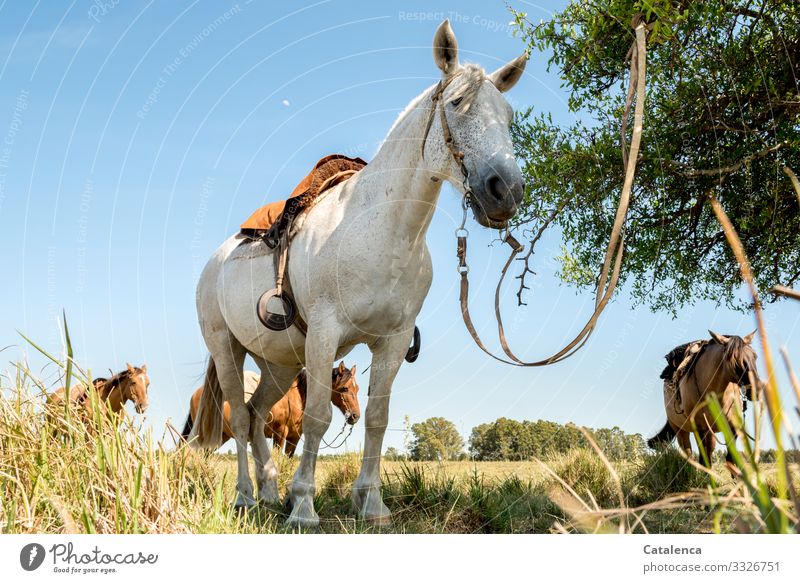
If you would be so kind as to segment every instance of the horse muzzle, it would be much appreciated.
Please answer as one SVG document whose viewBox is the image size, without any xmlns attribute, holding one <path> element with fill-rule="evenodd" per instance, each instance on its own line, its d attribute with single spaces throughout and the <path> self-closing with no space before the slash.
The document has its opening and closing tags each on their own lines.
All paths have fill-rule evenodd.
<svg viewBox="0 0 800 583">
<path fill-rule="evenodd" d="M 347 424 L 351 425 L 355 425 L 361 416 L 357 413 L 349 410 L 345 413 L 345 420 Z"/>
<path fill-rule="evenodd" d="M 469 180 L 473 195 L 468 199 L 476 221 L 483 226 L 494 229 L 502 229 L 506 227 L 510 219 L 515 215 L 523 197 L 523 182 L 521 173 L 517 165 L 513 164 L 493 171 L 485 175 L 478 173 L 476 181 Z"/>
</svg>

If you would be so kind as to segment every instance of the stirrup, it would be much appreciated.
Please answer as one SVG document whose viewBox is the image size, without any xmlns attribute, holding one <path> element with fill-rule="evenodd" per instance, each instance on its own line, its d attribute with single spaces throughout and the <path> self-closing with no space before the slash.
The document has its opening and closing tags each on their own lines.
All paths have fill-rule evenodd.
<svg viewBox="0 0 800 583">
<path fill-rule="evenodd" d="M 276 287 L 263 293 L 257 302 L 256 307 L 256 314 L 263 325 L 269 329 L 275 331 L 282 331 L 291 327 L 295 320 L 297 315 L 296 305 L 291 295 L 284 292 L 279 293 Z M 281 300 L 285 314 L 276 314 L 268 310 L 268 302 L 273 298 L 277 298 Z"/>
<path fill-rule="evenodd" d="M 406 362 L 411 363 L 416 361 L 420 353 L 421 345 L 421 335 L 418 327 L 415 325 L 412 344 L 409 348 L 404 358 Z"/>
</svg>

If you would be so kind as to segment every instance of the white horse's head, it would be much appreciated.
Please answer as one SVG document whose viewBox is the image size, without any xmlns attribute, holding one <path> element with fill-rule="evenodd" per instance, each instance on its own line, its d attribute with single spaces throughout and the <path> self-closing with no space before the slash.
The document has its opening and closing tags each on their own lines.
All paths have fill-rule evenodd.
<svg viewBox="0 0 800 583">
<path fill-rule="evenodd" d="M 468 172 L 468 181 L 473 195 L 468 199 L 475 218 L 481 225 L 492 228 L 503 228 L 516 212 L 523 195 L 523 177 L 515 158 L 510 132 L 514 112 L 502 94 L 515 85 L 522 75 L 528 57 L 527 52 L 489 75 L 478 65 L 459 63 L 457 41 L 449 23 L 446 19 L 439 27 L 433 40 L 433 52 L 435 63 L 441 71 L 444 90 L 440 99 L 444 112 L 455 150 L 464 153 L 463 163 Z M 446 173 L 450 182 L 464 194 L 462 170 L 457 160 L 448 152 L 449 163 Z M 441 121 L 438 111 L 435 118 Z"/>
</svg>

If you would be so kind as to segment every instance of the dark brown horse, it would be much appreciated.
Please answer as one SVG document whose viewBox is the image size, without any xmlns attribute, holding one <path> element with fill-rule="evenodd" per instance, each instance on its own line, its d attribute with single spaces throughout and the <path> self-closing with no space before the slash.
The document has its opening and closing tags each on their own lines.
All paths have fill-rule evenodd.
<svg viewBox="0 0 800 583">
<path fill-rule="evenodd" d="M 136 367 L 128 363 L 126 369 L 108 378 L 100 378 L 94 379 L 89 387 L 83 384 L 77 384 L 72 386 L 69 391 L 69 400 L 71 407 L 86 420 L 92 419 L 92 407 L 90 394 L 93 390 L 96 394 L 98 403 L 104 411 L 109 411 L 115 414 L 121 414 L 124 410 L 125 404 L 129 401 L 133 402 L 138 413 L 144 413 L 148 405 L 148 391 L 150 383 L 146 365 Z M 59 413 L 63 412 L 66 392 L 66 387 L 61 387 L 47 396 L 46 408 L 49 413 L 54 413 L 57 419 Z"/>
<path fill-rule="evenodd" d="M 285 455 L 293 456 L 302 433 L 302 423 L 305 406 L 307 381 L 305 369 L 297 377 L 286 393 L 271 409 L 265 424 L 265 436 L 273 441 L 273 446 L 285 450 Z M 332 372 L 332 386 L 331 401 L 343 414 L 347 423 L 353 426 L 358 420 L 361 414 L 358 399 L 359 388 L 356 379 L 356 366 L 348 370 L 342 361 Z M 191 433 L 203 391 L 202 385 L 192 395 L 189 414 L 182 432 L 182 437 L 187 441 Z M 230 426 L 230 407 L 227 401 L 223 404 L 223 444 L 233 437 Z M 249 396 L 254 392 L 261 376 L 251 371 L 245 371 L 244 376 L 245 393 Z"/>
<path fill-rule="evenodd" d="M 670 443 L 676 436 L 680 447 L 692 456 L 690 437 L 696 427 L 699 436 L 698 445 L 701 462 L 710 466 L 711 457 L 716 446 L 716 433 L 719 429 L 706 403 L 709 395 L 716 395 L 729 426 L 735 427 L 735 419 L 743 415 L 743 403 L 741 387 L 746 387 L 747 398 L 752 401 L 755 397 L 754 387 L 759 391 L 763 385 L 758 376 L 756 366 L 756 355 L 751 346 L 755 332 L 744 337 L 734 336 L 723 336 L 710 331 L 711 341 L 700 344 L 700 347 L 678 380 L 677 391 L 668 378 L 664 385 L 664 400 L 667 417 L 667 422 L 660 432 L 647 442 L 652 448 L 660 443 Z M 730 452 L 726 459 L 731 462 Z"/>
</svg>

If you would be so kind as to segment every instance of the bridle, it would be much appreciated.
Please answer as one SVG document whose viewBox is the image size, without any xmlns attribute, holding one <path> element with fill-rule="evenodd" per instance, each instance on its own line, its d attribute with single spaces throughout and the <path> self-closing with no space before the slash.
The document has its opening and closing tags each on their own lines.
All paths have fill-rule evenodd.
<svg viewBox="0 0 800 583">
<path fill-rule="evenodd" d="M 318 448 L 321 450 L 328 449 L 338 449 L 344 446 L 346 443 L 353 430 L 354 425 L 348 425 L 347 420 L 345 420 L 341 429 L 337 435 L 331 440 L 331 444 L 324 440 L 324 436 L 321 440 L 324 445 Z M 344 435 L 339 444 L 335 443 Z"/>
<path fill-rule="evenodd" d="M 467 210 L 470 202 L 475 200 L 469 182 L 469 171 L 464 161 L 465 153 L 457 147 L 447 120 L 444 104 L 441 99 L 446 89 L 455 78 L 459 76 L 461 72 L 457 72 L 444 79 L 440 80 L 432 93 L 430 113 L 423 136 L 421 147 L 421 154 L 424 161 L 427 140 L 437 109 L 438 111 L 444 141 L 453 159 L 458 166 L 462 175 L 462 185 L 464 192 L 462 199 L 463 218 L 460 226 L 456 233 L 462 232 L 468 235 L 468 231 L 465 227 L 467 216 Z"/>
<path fill-rule="evenodd" d="M 322 436 L 321 440 L 324 445 L 319 448 L 320 450 L 329 449 L 339 449 L 345 445 L 353 430 L 354 424 L 349 424 L 346 415 L 342 427 L 338 434 L 328 443 Z M 337 444 L 340 438 L 342 438 L 340 442 Z"/>
<path fill-rule="evenodd" d="M 482 351 L 498 361 L 515 366 L 526 367 L 539 367 L 559 362 L 575 354 L 588 340 L 618 284 L 624 247 L 624 234 L 622 230 L 627 214 L 641 139 L 645 94 L 646 50 L 646 33 L 652 27 L 644 23 L 642 17 L 634 18 L 632 24 L 637 35 L 629 53 L 631 60 L 629 85 L 621 132 L 623 160 L 625 179 L 603 266 L 598 279 L 594 311 L 582 330 L 563 348 L 549 357 L 534 361 L 524 361 L 517 357 L 510 348 L 507 342 L 500 309 L 500 295 L 502 284 L 512 263 L 524 248 L 506 229 L 500 239 L 511 247 L 511 252 L 503 268 L 496 288 L 494 304 L 500 344 L 507 358 L 495 354 L 485 347 L 472 321 L 469 309 L 469 266 L 467 262 L 467 240 L 470 232 L 466 229 L 467 209 L 475 200 L 469 182 L 469 173 L 464 161 L 464 153 L 456 145 L 449 127 L 441 98 L 446 88 L 459 73 L 450 76 L 440 81 L 433 91 L 430 115 L 426 127 L 421 146 L 423 160 L 428 135 L 438 108 L 444 141 L 452 157 L 460 169 L 463 178 L 462 219 L 461 224 L 456 230 L 458 264 L 457 269 L 460 276 L 460 305 L 464 324 L 476 344 Z M 637 97 L 634 115 L 634 124 L 629 154 L 625 140 L 627 121 L 635 92 Z"/>
</svg>

